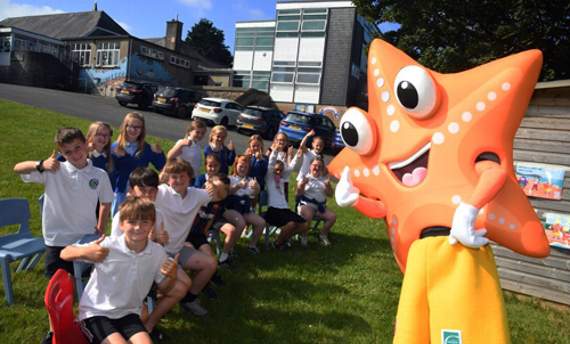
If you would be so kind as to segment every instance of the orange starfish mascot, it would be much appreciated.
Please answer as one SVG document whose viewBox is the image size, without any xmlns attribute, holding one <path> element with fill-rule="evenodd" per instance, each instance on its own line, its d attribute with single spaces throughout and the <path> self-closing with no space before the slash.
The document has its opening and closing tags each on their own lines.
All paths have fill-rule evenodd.
<svg viewBox="0 0 570 344">
<path fill-rule="evenodd" d="M 498 277 L 489 239 L 522 254 L 543 258 L 549 254 L 549 247 L 542 225 L 518 184 L 513 171 L 513 138 L 527 107 L 542 65 L 542 53 L 537 50 L 531 50 L 500 59 L 461 73 L 441 74 L 427 69 L 396 48 L 381 40 L 375 40 L 371 45 L 368 62 L 369 112 L 350 107 L 340 121 L 341 135 L 347 147 L 329 164 L 329 170 L 340 179 L 334 194 L 339 206 L 353 206 L 366 216 L 386 219 L 388 232 L 396 261 L 405 274 L 397 317 L 394 343 L 509 343 L 510 339 Z"/>
</svg>

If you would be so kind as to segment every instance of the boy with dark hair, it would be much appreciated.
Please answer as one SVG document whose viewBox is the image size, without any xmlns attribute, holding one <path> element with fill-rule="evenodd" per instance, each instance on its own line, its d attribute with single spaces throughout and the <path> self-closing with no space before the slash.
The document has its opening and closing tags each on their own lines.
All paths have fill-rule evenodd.
<svg viewBox="0 0 570 344">
<path fill-rule="evenodd" d="M 79 259 L 93 261 L 95 267 L 79 303 L 79 318 L 82 322 L 84 331 L 90 342 L 101 343 L 116 343 L 128 341 L 132 343 L 150 343 L 151 339 L 140 318 L 141 308 L 144 300 L 155 281 L 159 292 L 166 294 L 174 287 L 177 277 L 177 255 L 170 260 L 162 246 L 147 239 L 154 225 L 156 217 L 154 205 L 148 200 L 134 197 L 128 199 L 122 204 L 120 212 L 120 228 L 123 233 L 120 237 L 101 238 L 89 244 L 67 246 L 61 252 L 61 258 L 67 261 L 71 261 Z"/>
<path fill-rule="evenodd" d="M 66 162 L 60 162 L 55 159 L 55 154 L 44 160 L 21 162 L 15 165 L 14 172 L 21 175 L 22 181 L 27 182 L 40 183 L 45 185 L 44 198 L 42 212 L 42 232 L 46 248 L 46 273 L 50 278 L 60 267 L 73 274 L 73 264 L 60 259 L 60 252 L 65 246 L 75 243 L 87 234 L 104 233 L 108 218 L 113 195 L 108 175 L 104 170 L 94 167 L 88 157 L 88 148 L 83 133 L 78 128 L 60 128 L 57 133 L 55 139 L 56 150 L 65 158 Z M 94 214 L 99 201 L 101 205 L 97 219 Z"/>
<path fill-rule="evenodd" d="M 185 272 L 179 268 L 177 271 L 177 279 L 172 289 L 166 294 L 160 293 L 154 308 L 150 314 L 146 313 L 146 307 L 141 318 L 147 330 L 154 339 L 160 339 L 164 335 L 158 330 L 155 327 L 163 316 L 171 310 L 187 293 L 191 285 L 191 280 Z M 130 187 L 129 196 L 133 197 L 137 197 L 154 202 L 157 194 L 159 182 L 158 174 L 153 170 L 149 168 L 138 167 L 129 175 L 129 183 Z M 163 246 L 167 244 L 169 240 L 168 232 L 164 228 L 164 222 L 162 213 L 156 208 L 156 212 L 154 225 L 149 234 L 149 239 Z M 111 237 L 117 237 L 123 235 L 120 225 L 121 210 L 114 215 L 112 223 L 112 230 Z"/>
</svg>

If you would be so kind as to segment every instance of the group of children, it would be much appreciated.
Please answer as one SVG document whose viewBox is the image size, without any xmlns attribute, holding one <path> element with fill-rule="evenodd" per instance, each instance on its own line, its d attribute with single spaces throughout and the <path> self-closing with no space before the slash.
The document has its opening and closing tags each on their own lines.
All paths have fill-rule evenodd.
<svg viewBox="0 0 570 344">
<path fill-rule="evenodd" d="M 212 286 L 224 284 L 216 269 L 232 263 L 234 247 L 248 226 L 252 228 L 247 252 L 259 254 L 258 241 L 267 225 L 279 227 L 280 231 L 272 246 L 285 250 L 294 235 L 299 234 L 302 246 L 307 246 L 308 225 L 317 213 L 324 223 L 318 237 L 323 246 L 331 245 L 327 236 L 337 217 L 326 206 L 326 198 L 333 193 L 322 156 L 325 142 L 312 131 L 304 137 L 296 153 L 290 145 L 286 135 L 280 132 L 276 135 L 270 149 L 264 151 L 262 138 L 258 135 L 251 136 L 244 155 L 238 155 L 225 127 L 215 125 L 204 148 L 201 143 L 207 131 L 205 123 L 195 119 L 188 129 L 186 137 L 178 141 L 165 157 L 159 146 L 147 144 L 144 116 L 131 112 L 124 117 L 116 142 L 112 143 L 112 127 L 100 121 L 90 125 L 86 138 L 77 128 L 60 128 L 55 137 L 56 152 L 46 160 L 20 162 L 13 168 L 25 181 L 45 184 L 42 218 L 42 231 L 46 247 L 46 274 L 51 277 L 60 267 L 73 274 L 73 260 L 83 260 L 94 263 L 94 269 L 79 302 L 79 319 L 88 338 L 92 342 L 121 343 L 127 340 L 133 343 L 147 343 L 161 338 L 161 334 L 155 328 L 161 317 L 177 304 L 196 315 L 206 315 L 207 311 L 200 303 L 198 297 L 201 292 L 216 296 Z M 297 179 L 295 212 L 290 209 L 287 196 L 289 175 L 302 162 Z M 226 235 L 219 258 L 213 252 L 208 241 L 208 233 L 219 231 Z M 143 302 L 151 288 L 157 292 L 157 303 L 148 311 Z M 262 216 L 255 211 L 263 193 L 267 195 L 267 210 Z M 89 244 L 76 244 L 87 234 L 100 233 L 100 238 Z M 106 237 L 106 225 L 112 216 L 111 235 Z M 305 148 L 310 138 L 312 149 Z M 205 173 L 198 174 L 203 163 Z"/>
</svg>

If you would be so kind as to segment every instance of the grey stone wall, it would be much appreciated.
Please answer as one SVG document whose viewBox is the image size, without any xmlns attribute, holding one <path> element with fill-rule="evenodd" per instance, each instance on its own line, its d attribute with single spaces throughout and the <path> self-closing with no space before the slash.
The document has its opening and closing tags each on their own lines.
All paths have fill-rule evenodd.
<svg viewBox="0 0 570 344">
<path fill-rule="evenodd" d="M 333 8 L 329 10 L 329 17 L 327 27 L 327 32 L 324 62 L 324 67 L 321 84 L 321 91 L 320 104 L 342 105 L 346 105 L 347 101 L 353 35 L 356 17 L 356 10 L 353 8 Z"/>
</svg>

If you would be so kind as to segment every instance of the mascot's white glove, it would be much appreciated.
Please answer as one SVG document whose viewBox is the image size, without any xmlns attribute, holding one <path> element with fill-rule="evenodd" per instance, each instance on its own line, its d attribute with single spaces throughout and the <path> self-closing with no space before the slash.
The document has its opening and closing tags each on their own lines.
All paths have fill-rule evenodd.
<svg viewBox="0 0 570 344">
<path fill-rule="evenodd" d="M 350 180 L 349 173 L 349 168 L 345 167 L 341 174 L 341 177 L 335 189 L 335 199 L 337 203 L 340 207 L 346 207 L 354 205 L 358 199 L 359 195 L 359 189 L 353 186 Z"/>
<path fill-rule="evenodd" d="M 487 232 L 486 229 L 482 229 L 476 230 L 474 227 L 475 220 L 478 214 L 479 209 L 471 205 L 461 202 L 455 211 L 452 222 L 452 226 L 449 237 L 449 242 L 452 246 L 458 242 L 467 247 L 474 248 L 478 248 L 487 244 L 490 241 L 485 236 Z"/>
</svg>

